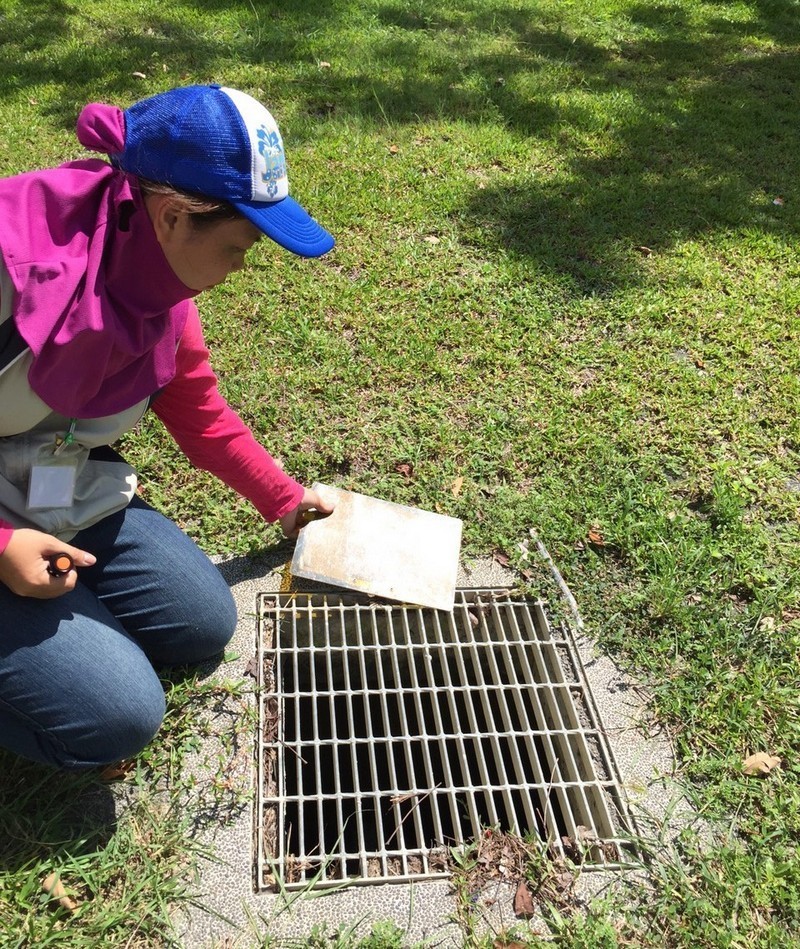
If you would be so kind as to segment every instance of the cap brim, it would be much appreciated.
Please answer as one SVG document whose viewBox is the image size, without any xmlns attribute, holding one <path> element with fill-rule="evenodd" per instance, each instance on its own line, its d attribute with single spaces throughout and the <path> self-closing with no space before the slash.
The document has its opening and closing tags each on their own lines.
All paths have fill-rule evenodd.
<svg viewBox="0 0 800 949">
<path fill-rule="evenodd" d="M 255 226 L 277 243 L 296 254 L 307 257 L 318 257 L 332 249 L 335 243 L 334 238 L 323 228 L 290 196 L 275 202 L 231 202 Z"/>
</svg>

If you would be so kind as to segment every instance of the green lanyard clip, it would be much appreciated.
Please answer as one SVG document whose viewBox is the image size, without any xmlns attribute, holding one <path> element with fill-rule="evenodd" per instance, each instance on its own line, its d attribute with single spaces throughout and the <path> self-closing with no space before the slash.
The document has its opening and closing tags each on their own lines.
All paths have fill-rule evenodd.
<svg viewBox="0 0 800 949">
<path fill-rule="evenodd" d="M 74 442 L 74 435 L 77 419 L 75 418 L 71 418 L 66 433 L 62 436 L 56 436 L 56 446 L 54 450 L 54 455 L 58 455 L 68 446 Z"/>
</svg>

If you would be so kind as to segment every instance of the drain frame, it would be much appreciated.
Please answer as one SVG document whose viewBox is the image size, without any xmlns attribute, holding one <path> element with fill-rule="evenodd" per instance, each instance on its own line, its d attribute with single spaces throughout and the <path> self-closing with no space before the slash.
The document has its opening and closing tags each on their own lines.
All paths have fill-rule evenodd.
<svg viewBox="0 0 800 949">
<path fill-rule="evenodd" d="M 458 589 L 452 614 L 333 590 L 258 595 L 258 691 L 257 784 L 254 838 L 255 891 L 440 879 L 449 877 L 449 847 L 466 845 L 488 828 L 537 834 L 556 859 L 580 860 L 584 869 L 615 869 L 630 862 L 635 825 L 572 631 L 565 623 L 551 626 L 542 601 L 523 598 L 506 588 Z"/>
</svg>

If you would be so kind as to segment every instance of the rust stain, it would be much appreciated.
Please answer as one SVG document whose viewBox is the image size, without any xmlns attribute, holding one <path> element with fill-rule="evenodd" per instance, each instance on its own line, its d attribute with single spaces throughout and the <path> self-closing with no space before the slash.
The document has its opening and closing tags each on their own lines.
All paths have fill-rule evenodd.
<svg viewBox="0 0 800 949">
<path fill-rule="evenodd" d="M 293 579 L 291 571 L 291 561 L 287 561 L 285 564 L 281 574 L 281 579 L 279 591 L 281 593 L 288 593 L 292 591 L 293 585 Z"/>
</svg>

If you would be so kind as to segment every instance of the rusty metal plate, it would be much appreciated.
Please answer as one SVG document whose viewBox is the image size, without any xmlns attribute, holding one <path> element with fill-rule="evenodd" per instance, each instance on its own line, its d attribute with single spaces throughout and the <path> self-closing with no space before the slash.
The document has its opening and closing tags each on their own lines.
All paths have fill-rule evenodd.
<svg viewBox="0 0 800 949">
<path fill-rule="evenodd" d="M 402 602 L 447 611 L 453 609 L 463 522 L 459 519 L 315 483 L 313 487 L 323 498 L 336 504 L 333 514 L 326 518 L 310 522 L 301 530 L 291 566 L 292 575 Z"/>
</svg>

